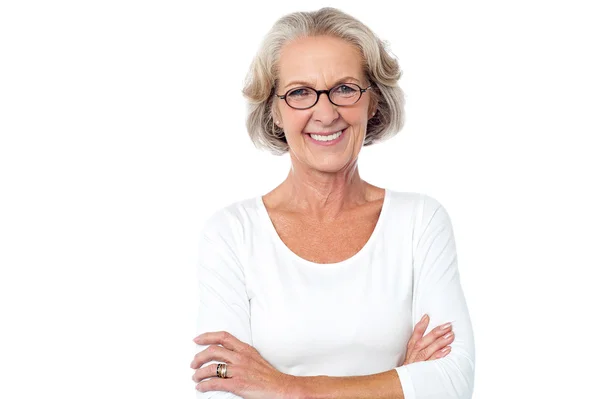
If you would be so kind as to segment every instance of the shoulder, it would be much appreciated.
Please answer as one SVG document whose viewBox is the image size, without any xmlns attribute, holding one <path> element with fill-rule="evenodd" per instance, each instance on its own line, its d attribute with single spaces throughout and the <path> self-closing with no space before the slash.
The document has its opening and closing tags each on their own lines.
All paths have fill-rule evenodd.
<svg viewBox="0 0 600 399">
<path fill-rule="evenodd" d="M 206 237 L 218 238 L 228 240 L 241 241 L 245 231 L 251 230 L 253 224 L 256 223 L 258 212 L 258 197 L 251 197 L 229 203 L 209 213 L 201 228 L 201 234 Z"/>
<path fill-rule="evenodd" d="M 416 192 L 397 191 L 395 190 L 387 189 L 388 194 L 391 204 L 395 207 L 405 207 L 409 208 L 414 212 L 422 216 L 426 216 L 436 212 L 441 208 L 443 208 L 441 202 L 434 197 L 427 194 Z"/>
<path fill-rule="evenodd" d="M 257 213 L 258 198 L 254 197 L 230 203 L 209 213 L 201 227 L 199 237 L 199 249 L 203 260 L 213 259 L 213 263 L 209 262 L 204 264 L 225 265 L 234 265 L 237 269 L 242 269 L 243 260 L 246 258 L 248 250 L 246 243 L 249 242 L 248 235 L 255 230 L 253 225 L 257 222 Z"/>
<path fill-rule="evenodd" d="M 388 189 L 388 194 L 390 201 L 389 207 L 393 209 L 392 212 L 402 212 L 404 216 L 410 218 L 413 227 L 415 231 L 420 231 L 437 224 L 450 224 L 450 217 L 444 205 L 436 198 L 428 194 L 416 192 L 406 192 L 391 190 Z"/>
</svg>

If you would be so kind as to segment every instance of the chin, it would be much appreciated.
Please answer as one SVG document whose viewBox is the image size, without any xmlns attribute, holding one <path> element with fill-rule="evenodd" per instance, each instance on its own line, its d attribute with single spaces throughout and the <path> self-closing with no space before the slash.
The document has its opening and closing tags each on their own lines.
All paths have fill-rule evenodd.
<svg viewBox="0 0 600 399">
<path fill-rule="evenodd" d="M 345 157 L 337 156 L 331 156 L 316 162 L 311 162 L 311 167 L 322 172 L 327 173 L 335 173 L 340 171 L 344 169 L 351 163 L 350 160 Z"/>
</svg>

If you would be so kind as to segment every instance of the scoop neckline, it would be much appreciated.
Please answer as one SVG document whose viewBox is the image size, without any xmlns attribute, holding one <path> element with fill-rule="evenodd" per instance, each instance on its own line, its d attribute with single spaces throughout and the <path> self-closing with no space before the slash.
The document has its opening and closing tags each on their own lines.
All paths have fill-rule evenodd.
<svg viewBox="0 0 600 399">
<path fill-rule="evenodd" d="M 364 256 L 374 244 L 374 242 L 377 238 L 384 222 L 387 213 L 387 209 L 390 201 L 390 191 L 384 187 L 384 195 L 382 207 L 376 224 L 368 240 L 359 251 L 350 257 L 341 261 L 332 263 L 316 263 L 303 258 L 291 250 L 283 241 L 277 232 L 268 212 L 263 200 L 263 195 L 256 196 L 256 201 L 262 218 L 266 225 L 269 235 L 275 243 L 275 245 L 290 257 L 296 261 L 306 265 L 324 268 L 328 268 L 345 265 L 351 263 Z"/>
</svg>

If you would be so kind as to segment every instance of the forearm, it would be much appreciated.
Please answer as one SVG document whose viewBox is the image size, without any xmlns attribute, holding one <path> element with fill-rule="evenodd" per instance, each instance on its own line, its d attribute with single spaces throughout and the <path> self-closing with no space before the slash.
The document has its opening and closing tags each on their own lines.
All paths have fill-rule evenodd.
<svg viewBox="0 0 600 399">
<path fill-rule="evenodd" d="M 397 371 L 393 369 L 388 371 L 376 374 L 363 376 L 341 377 L 318 376 L 304 377 L 296 377 L 299 394 L 301 399 L 404 399 L 404 395 L 398 375 Z"/>
</svg>

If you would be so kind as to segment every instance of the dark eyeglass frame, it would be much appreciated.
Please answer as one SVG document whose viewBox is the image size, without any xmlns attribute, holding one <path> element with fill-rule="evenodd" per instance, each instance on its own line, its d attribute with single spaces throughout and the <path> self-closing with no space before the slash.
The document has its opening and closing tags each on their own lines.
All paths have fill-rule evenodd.
<svg viewBox="0 0 600 399">
<path fill-rule="evenodd" d="M 358 84 L 350 82 L 341 83 L 327 90 L 317 90 L 313 88 L 307 86 L 303 86 L 295 87 L 290 89 L 283 95 L 274 94 L 280 99 L 284 99 L 287 105 L 294 109 L 301 110 L 305 110 L 314 107 L 318 102 L 321 94 L 326 94 L 330 102 L 335 105 L 341 107 L 350 106 L 356 104 L 361 98 L 363 93 L 372 88 L 372 84 L 363 89 Z M 357 99 L 354 103 L 350 104 L 340 105 L 333 102 L 330 96 L 330 92 L 344 85 L 352 85 L 357 87 L 360 89 L 360 93 Z M 290 105 L 287 99 L 288 93 L 300 89 L 307 89 L 317 93 L 315 101 L 311 106 L 305 107 L 300 108 Z"/>
</svg>

